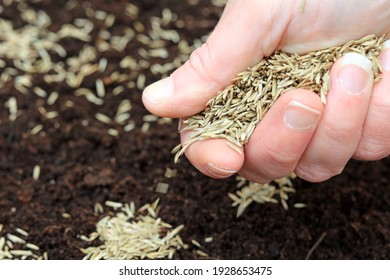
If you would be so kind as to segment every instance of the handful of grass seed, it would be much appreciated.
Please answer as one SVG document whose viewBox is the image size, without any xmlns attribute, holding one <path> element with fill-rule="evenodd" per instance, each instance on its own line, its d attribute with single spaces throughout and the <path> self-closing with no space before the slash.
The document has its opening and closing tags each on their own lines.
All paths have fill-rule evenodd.
<svg viewBox="0 0 390 280">
<path fill-rule="evenodd" d="M 184 120 L 185 130 L 191 130 L 192 132 L 188 141 L 175 147 L 175 163 L 191 144 L 197 141 L 213 138 L 226 138 L 232 148 L 241 150 L 248 141 L 256 126 L 279 97 L 288 90 L 294 88 L 302 88 L 311 90 L 317 93 L 325 104 L 327 91 L 330 87 L 330 69 L 335 61 L 348 52 L 355 52 L 363 55 L 372 61 L 374 72 L 375 81 L 379 80 L 380 68 L 378 57 L 383 46 L 383 37 L 379 38 L 374 35 L 370 35 L 360 39 L 348 42 L 343 45 L 309 53 L 304 55 L 290 54 L 278 51 L 262 60 L 255 66 L 237 75 L 232 84 L 228 86 L 207 103 L 206 108 L 201 112 Z"/>
</svg>

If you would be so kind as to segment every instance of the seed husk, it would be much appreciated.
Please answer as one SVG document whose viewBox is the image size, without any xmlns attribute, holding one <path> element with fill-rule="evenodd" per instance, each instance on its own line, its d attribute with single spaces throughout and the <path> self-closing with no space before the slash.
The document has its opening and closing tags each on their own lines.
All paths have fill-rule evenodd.
<svg viewBox="0 0 390 280">
<path fill-rule="evenodd" d="M 81 235 L 80 238 L 86 242 L 90 242 L 98 237 L 103 244 L 97 247 L 82 248 L 81 250 L 85 255 L 84 259 L 163 259 L 165 258 L 172 259 L 174 254 L 178 249 L 186 247 L 178 234 L 183 229 L 183 225 L 174 228 L 157 217 L 159 207 L 158 206 L 159 198 L 151 204 L 146 204 L 137 211 L 133 202 L 129 203 L 111 202 L 123 205 L 115 215 L 111 214 L 101 219 L 96 226 L 96 231 L 87 236 Z"/>
<path fill-rule="evenodd" d="M 318 94 L 325 104 L 327 91 L 330 87 L 330 69 L 334 62 L 346 53 L 353 52 L 360 53 L 372 61 L 374 72 L 375 82 L 380 78 L 380 66 L 377 59 L 383 47 L 384 38 L 370 35 L 360 39 L 348 42 L 343 45 L 309 53 L 304 55 L 290 54 L 278 51 L 247 70 L 238 74 L 231 84 L 221 91 L 207 103 L 206 108 L 201 112 L 182 121 L 186 126 L 183 130 L 190 130 L 191 134 L 186 142 L 177 146 L 173 149 L 175 163 L 188 147 L 196 141 L 214 138 L 223 138 L 237 146 L 237 152 L 244 148 L 256 126 L 280 96 L 289 89 L 296 88 L 303 88 L 311 90 Z"/>
</svg>

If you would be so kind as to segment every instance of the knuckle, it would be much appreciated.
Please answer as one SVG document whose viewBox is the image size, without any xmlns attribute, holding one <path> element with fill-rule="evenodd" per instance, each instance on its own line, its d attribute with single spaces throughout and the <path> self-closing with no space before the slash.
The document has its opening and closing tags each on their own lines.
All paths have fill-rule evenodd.
<svg viewBox="0 0 390 280">
<path fill-rule="evenodd" d="M 220 84 L 218 80 L 215 75 L 215 72 L 211 70 L 214 69 L 215 62 L 215 58 L 210 47 L 207 43 L 203 43 L 201 47 L 192 52 L 188 61 L 188 66 L 194 74 L 199 76 L 201 79 L 215 83 Z"/>
<path fill-rule="evenodd" d="M 389 155 L 389 148 L 382 142 L 380 142 L 375 139 L 366 138 L 362 141 L 361 141 L 355 153 L 354 157 L 361 160 L 365 160 L 370 161 L 379 160 Z"/>
<path fill-rule="evenodd" d="M 305 180 L 313 183 L 317 183 L 325 181 L 334 176 L 338 175 L 343 171 L 344 167 L 331 167 L 333 168 L 315 165 L 299 164 L 298 164 L 298 165 L 294 171 L 297 176 Z"/>
<path fill-rule="evenodd" d="M 359 132 L 359 135 L 362 128 L 355 123 L 353 122 L 340 122 L 340 120 L 333 120 L 331 121 L 324 122 L 324 124 L 325 132 L 328 138 L 332 140 L 332 142 L 339 143 L 345 143 L 345 139 L 350 139 L 352 135 L 353 136 L 357 135 Z"/>
<path fill-rule="evenodd" d="M 267 149 L 267 151 L 265 155 L 265 161 L 271 166 L 278 170 L 288 170 L 292 171 L 293 168 L 296 164 L 298 160 L 297 156 L 288 151 L 279 150 L 275 149 Z"/>
</svg>

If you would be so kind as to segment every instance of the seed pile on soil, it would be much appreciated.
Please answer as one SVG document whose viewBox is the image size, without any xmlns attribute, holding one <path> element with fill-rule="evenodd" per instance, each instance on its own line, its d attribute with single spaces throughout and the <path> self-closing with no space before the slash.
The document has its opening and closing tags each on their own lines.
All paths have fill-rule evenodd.
<svg viewBox="0 0 390 280">
<path fill-rule="evenodd" d="M 313 184 L 297 179 L 293 181 L 297 193 L 288 193 L 287 212 L 280 203 L 251 204 L 239 218 L 228 194 L 236 194 L 238 184 L 242 188 L 247 182 L 233 178 L 222 180 L 213 180 L 197 172 L 184 157 L 178 165 L 173 162 L 171 151 L 179 140 L 176 121 L 150 115 L 142 105 L 141 94 L 143 87 L 167 75 L 186 60 L 193 49 L 200 45 L 204 38 L 214 27 L 222 11 L 224 1 L 186 0 L 89 1 L 19 0 L 3 0 L 0 4 L 0 220 L 1 227 L 0 241 L 5 243 L 3 251 L 11 250 L 13 235 L 22 238 L 27 243 L 16 243 L 14 250 L 30 250 L 34 254 L 25 258 L 81 259 L 87 256 L 79 248 L 98 247 L 105 243 L 98 239 L 86 241 L 96 230 L 97 223 L 108 215 L 106 201 L 128 203 L 132 201 L 137 209 L 159 198 L 159 218 L 174 229 L 182 225 L 180 236 L 186 247 L 173 253 L 173 259 L 302 259 L 306 258 L 347 259 L 355 258 L 386 259 L 390 257 L 390 222 L 389 159 L 376 162 L 350 162 L 343 174 L 320 184 Z M 17 251 L 14 258 L 20 258 L 29 253 Z M 21 229 L 29 235 L 22 237 L 16 229 Z"/>
</svg>

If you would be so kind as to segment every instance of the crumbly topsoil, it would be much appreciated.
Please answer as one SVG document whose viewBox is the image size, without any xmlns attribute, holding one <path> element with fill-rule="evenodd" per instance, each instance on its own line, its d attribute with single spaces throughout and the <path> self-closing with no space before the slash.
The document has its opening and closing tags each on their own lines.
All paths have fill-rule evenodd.
<svg viewBox="0 0 390 280">
<path fill-rule="evenodd" d="M 40 247 L 39 256 L 47 252 L 48 259 L 80 259 L 85 256 L 79 249 L 99 244 L 98 239 L 89 244 L 79 237 L 94 232 L 96 223 L 112 209 L 106 207 L 103 213 L 94 211 L 97 202 L 103 205 L 107 200 L 125 203 L 133 201 L 137 208 L 160 197 L 160 218 L 174 227 L 185 225 L 179 235 L 189 248 L 176 251 L 173 259 L 305 259 L 308 255 L 313 259 L 390 259 L 390 159 L 373 162 L 351 161 L 342 174 L 321 184 L 313 184 L 296 179 L 294 183 L 297 193 L 289 195 L 288 212 L 279 204 L 251 204 L 240 218 L 236 218 L 236 210 L 227 194 L 236 192 L 237 179 L 212 180 L 197 172 L 184 157 L 174 165 L 171 150 L 179 141 L 176 121 L 163 120 L 157 121 L 143 117 L 148 114 L 141 102 L 142 86 L 161 78 L 158 67 L 151 71 L 151 65 L 173 62 L 176 57 L 189 55 L 183 44 L 179 46 L 174 34 L 166 33 L 164 47 L 169 53 L 147 54 L 142 49 L 149 51 L 145 37 L 132 38 L 123 49 L 108 47 L 102 41 L 108 41 L 106 30 L 113 36 L 124 36 L 126 28 L 134 29 L 135 34 L 149 34 L 153 28 L 151 22 L 154 17 L 169 19 L 167 8 L 175 15 L 175 21 L 161 22 L 165 30 L 175 29 L 181 40 L 185 40 L 189 46 L 200 44 L 196 39 L 210 32 L 215 25 L 222 9 L 212 4 L 220 1 L 169 0 L 159 1 L 140 0 L 131 2 L 138 10 L 137 14 L 128 7 L 128 1 L 59 1 L 24 1 L 35 11 L 44 10 L 53 21 L 46 29 L 57 33 L 66 23 L 74 24 L 76 18 L 89 18 L 94 24 L 88 41 L 68 37 L 57 41 L 66 51 L 66 57 L 48 51 L 54 63 L 65 61 L 70 57 L 77 56 L 86 44 L 100 49 L 90 63 L 100 64 L 100 70 L 86 77 L 78 88 L 90 89 L 98 99 L 86 98 L 87 93 L 76 93 L 77 85 L 65 82 L 49 83 L 44 78 L 45 73 L 33 74 L 32 83 L 24 93 L 14 87 L 15 77 L 24 73 L 4 69 L 14 67 L 12 59 L 1 57 L 4 63 L 0 73 L 9 72 L 12 78 L 1 86 L 0 101 L 0 222 L 3 226 L 0 236 L 15 232 L 16 228 L 22 228 L 30 234 L 23 239 Z M 0 17 L 11 22 L 14 28 L 23 28 L 27 23 L 19 17 L 18 1 L 2 1 L 3 8 Z M 132 102 L 128 117 L 122 116 L 125 122 L 118 122 L 116 113 L 124 99 Z M 137 60 L 137 68 L 130 62 L 121 69 L 120 63 L 127 55 Z M 155 192 L 158 183 L 168 183 L 169 187 L 166 193 Z M 171 179 L 165 176 L 166 168 L 177 169 L 177 175 Z M 48 100 L 53 91 L 58 92 L 58 100 Z M 306 203 L 306 208 L 293 208 L 294 203 Z M 115 15 L 115 21 L 111 27 L 107 14 Z M 112 75 L 116 70 L 125 75 L 122 79 Z M 16 101 L 17 112 L 11 112 L 10 105 Z M 104 94 L 98 88 L 101 79 L 105 88 Z M 46 94 L 35 87 L 43 88 Z M 108 116 L 109 120 L 96 113 Z M 95 11 L 106 11 L 105 15 Z M 318 246 L 312 248 L 320 238 Z"/>
</svg>

